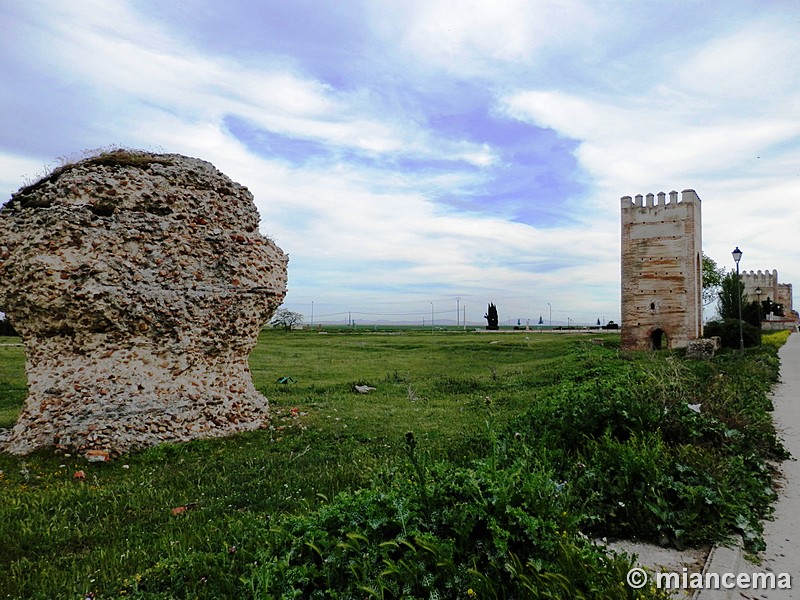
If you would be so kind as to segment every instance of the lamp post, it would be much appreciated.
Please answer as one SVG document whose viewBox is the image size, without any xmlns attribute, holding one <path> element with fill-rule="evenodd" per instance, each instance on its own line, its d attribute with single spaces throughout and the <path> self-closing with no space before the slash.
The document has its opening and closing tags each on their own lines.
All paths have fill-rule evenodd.
<svg viewBox="0 0 800 600">
<path fill-rule="evenodd" d="M 755 288 L 755 293 L 757 297 L 757 309 L 759 328 L 761 327 L 760 306 L 761 308 L 760 298 L 762 291 L 760 287 Z"/>
<path fill-rule="evenodd" d="M 431 326 L 432 334 L 434 331 L 434 304 L 431 300 L 430 305 L 431 303 Z"/>
<path fill-rule="evenodd" d="M 741 304 L 741 294 L 739 270 L 739 263 L 743 253 L 737 246 L 733 252 L 732 250 L 732 256 L 736 264 L 736 291 L 738 307 L 740 348 L 742 352 L 744 348 L 743 338 Z"/>
<path fill-rule="evenodd" d="M 549 328 L 551 332 L 552 330 L 552 308 L 550 303 L 548 301 L 549 313 Z"/>
</svg>

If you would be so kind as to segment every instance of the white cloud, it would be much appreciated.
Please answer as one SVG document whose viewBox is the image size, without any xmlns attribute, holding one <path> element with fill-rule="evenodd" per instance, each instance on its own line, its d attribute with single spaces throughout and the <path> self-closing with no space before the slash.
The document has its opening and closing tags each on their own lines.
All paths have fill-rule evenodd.
<svg viewBox="0 0 800 600">
<path fill-rule="evenodd" d="M 327 298 L 352 301 L 372 286 L 374 299 L 384 289 L 425 303 L 460 296 L 477 312 L 493 299 L 504 312 L 537 315 L 555 305 L 554 318 L 597 312 L 611 319 L 619 308 L 619 196 L 694 187 L 704 200 L 704 235 L 709 252 L 722 263 L 733 239 L 760 268 L 779 268 L 782 279 L 800 281 L 793 236 L 798 227 L 800 104 L 798 46 L 791 24 L 749 16 L 723 28 L 703 30 L 701 46 L 672 44 L 668 51 L 626 40 L 657 8 L 600 11 L 591 3 L 510 0 L 496 3 L 428 1 L 371 4 L 364 12 L 374 36 L 366 61 L 377 73 L 343 89 L 310 76 L 301 63 L 254 49 L 247 61 L 212 53 L 181 39 L 169 25 L 140 13 L 135 2 L 89 0 L 79 3 L 45 2 L 16 10 L 27 14 L 26 47 L 32 65 L 81 91 L 87 105 L 83 119 L 98 145 L 112 143 L 178 152 L 204 158 L 252 190 L 263 219 L 262 228 L 290 254 L 290 301 L 301 303 Z M 483 169 L 498 163 L 499 149 L 463 136 L 436 133 L 426 124 L 425 93 L 478 88 L 498 98 L 494 113 L 549 128 L 579 143 L 575 153 L 585 188 L 580 197 L 552 200 L 569 203 L 572 223 L 537 227 L 491 215 L 449 210 L 439 199 L 466 197 L 477 187 L 492 189 Z M 231 115 L 247 125 L 291 139 L 316 142 L 330 151 L 324 160 L 298 163 L 285 156 L 263 156 L 234 137 L 224 123 Z M 20 186 L 12 179 L 41 170 L 39 162 L 6 150 L 0 165 L 0 184 L 11 190 Z M 466 166 L 444 174 L 395 166 L 408 159 L 462 162 Z"/>
<path fill-rule="evenodd" d="M 574 1 L 528 0 L 500 0 L 492 3 L 479 0 L 416 0 L 399 3 L 382 3 L 371 8 L 382 42 L 397 46 L 414 64 L 414 68 L 426 71 L 445 71 L 463 77 L 477 77 L 495 79 L 498 75 L 498 68 L 528 66 L 537 61 L 543 49 L 554 46 L 561 47 L 576 43 L 597 26 L 598 20 L 589 4 Z"/>
<path fill-rule="evenodd" d="M 689 59 L 676 73 L 676 83 L 689 94 L 698 94 L 703 97 L 716 99 L 715 104 L 731 108 L 737 105 L 746 108 L 748 113 L 767 114 L 777 105 L 797 109 L 797 85 L 800 68 L 797 61 L 788 59 L 800 53 L 800 44 L 795 25 L 784 20 L 761 20 L 757 19 L 748 26 L 738 29 L 725 36 L 712 39 Z"/>
<path fill-rule="evenodd" d="M 56 165 L 38 161 L 24 157 L 6 153 L 0 153 L 0 189 L 14 192 L 28 183 L 32 183 L 49 172 Z M 6 198 L 0 198 L 0 205 L 4 204 L 8 199 L 9 194 Z"/>
<path fill-rule="evenodd" d="M 403 154 L 441 159 L 460 160 L 479 166 L 491 164 L 495 159 L 487 146 L 433 137 L 421 124 L 382 111 L 379 97 L 365 90 L 339 92 L 328 85 L 294 72 L 273 58 L 262 67 L 206 55 L 202 51 L 176 39 L 119 2 L 61 5 L 46 34 L 30 41 L 33 50 L 48 54 L 53 67 L 92 87 L 100 97 L 118 107 L 123 124 L 127 124 L 131 111 L 139 110 L 143 104 L 159 107 L 191 121 L 221 122 L 226 115 L 234 114 L 265 130 L 292 137 L 312 140 L 338 148 L 349 148 L 375 154 Z"/>
<path fill-rule="evenodd" d="M 737 244 L 748 249 L 749 268 L 778 268 L 781 281 L 800 281 L 800 268 L 796 263 L 796 232 L 800 226 L 800 212 L 796 201 L 800 194 L 800 66 L 796 60 L 800 44 L 789 23 L 752 22 L 719 38 L 710 37 L 702 47 L 684 50 L 686 61 L 661 74 L 654 86 L 625 94 L 580 90 L 570 93 L 537 88 L 520 89 L 501 98 L 499 109 L 509 116 L 552 129 L 579 142 L 575 155 L 594 186 L 586 205 L 597 218 L 595 224 L 618 228 L 618 196 L 694 187 L 703 199 L 704 245 L 707 252 L 726 266 L 731 248 Z"/>
</svg>

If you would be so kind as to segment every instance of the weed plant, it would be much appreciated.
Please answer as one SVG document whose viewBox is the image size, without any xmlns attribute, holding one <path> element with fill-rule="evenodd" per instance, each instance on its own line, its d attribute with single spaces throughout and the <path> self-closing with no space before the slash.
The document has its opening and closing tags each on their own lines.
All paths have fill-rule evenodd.
<svg viewBox="0 0 800 600">
<path fill-rule="evenodd" d="M 772 425 L 768 392 L 777 379 L 779 335 L 765 335 L 763 347 L 722 354 L 709 361 L 688 361 L 676 353 L 622 355 L 612 334 L 599 346 L 580 336 L 528 334 L 266 332 L 250 359 L 254 382 L 270 399 L 274 418 L 270 428 L 229 438 L 155 447 L 108 463 L 86 463 L 82 457 L 43 451 L 22 458 L 0 453 L 0 589 L 7 598 L 286 598 L 659 598 L 657 589 L 633 590 L 623 583 L 632 557 L 610 553 L 595 538 L 626 537 L 680 546 L 713 542 L 740 531 L 753 551 L 761 546 L 761 519 L 769 515 L 774 477 L 768 464 L 785 456 Z M 21 348 L 0 345 L 0 418 L 9 426 L 25 396 Z M 377 388 L 370 395 L 354 392 L 356 383 Z"/>
</svg>

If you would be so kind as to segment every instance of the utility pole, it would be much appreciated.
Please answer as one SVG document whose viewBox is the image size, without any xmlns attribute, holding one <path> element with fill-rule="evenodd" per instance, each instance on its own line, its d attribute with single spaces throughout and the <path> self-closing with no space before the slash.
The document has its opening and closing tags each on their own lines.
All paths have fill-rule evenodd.
<svg viewBox="0 0 800 600">
<path fill-rule="evenodd" d="M 461 298 L 459 297 L 456 298 L 457 304 L 457 314 L 456 312 L 457 320 L 457 327 L 458 327 L 460 323 L 459 324 L 460 309 L 459 307 Z"/>
</svg>

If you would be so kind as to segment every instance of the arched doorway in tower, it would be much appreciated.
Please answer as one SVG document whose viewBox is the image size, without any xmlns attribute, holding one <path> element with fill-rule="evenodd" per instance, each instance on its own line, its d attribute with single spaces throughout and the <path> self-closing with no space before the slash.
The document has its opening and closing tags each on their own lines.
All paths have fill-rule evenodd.
<svg viewBox="0 0 800 600">
<path fill-rule="evenodd" d="M 650 336 L 651 342 L 651 350 L 660 350 L 668 347 L 667 340 L 667 334 L 660 328 L 653 331 Z"/>
</svg>

